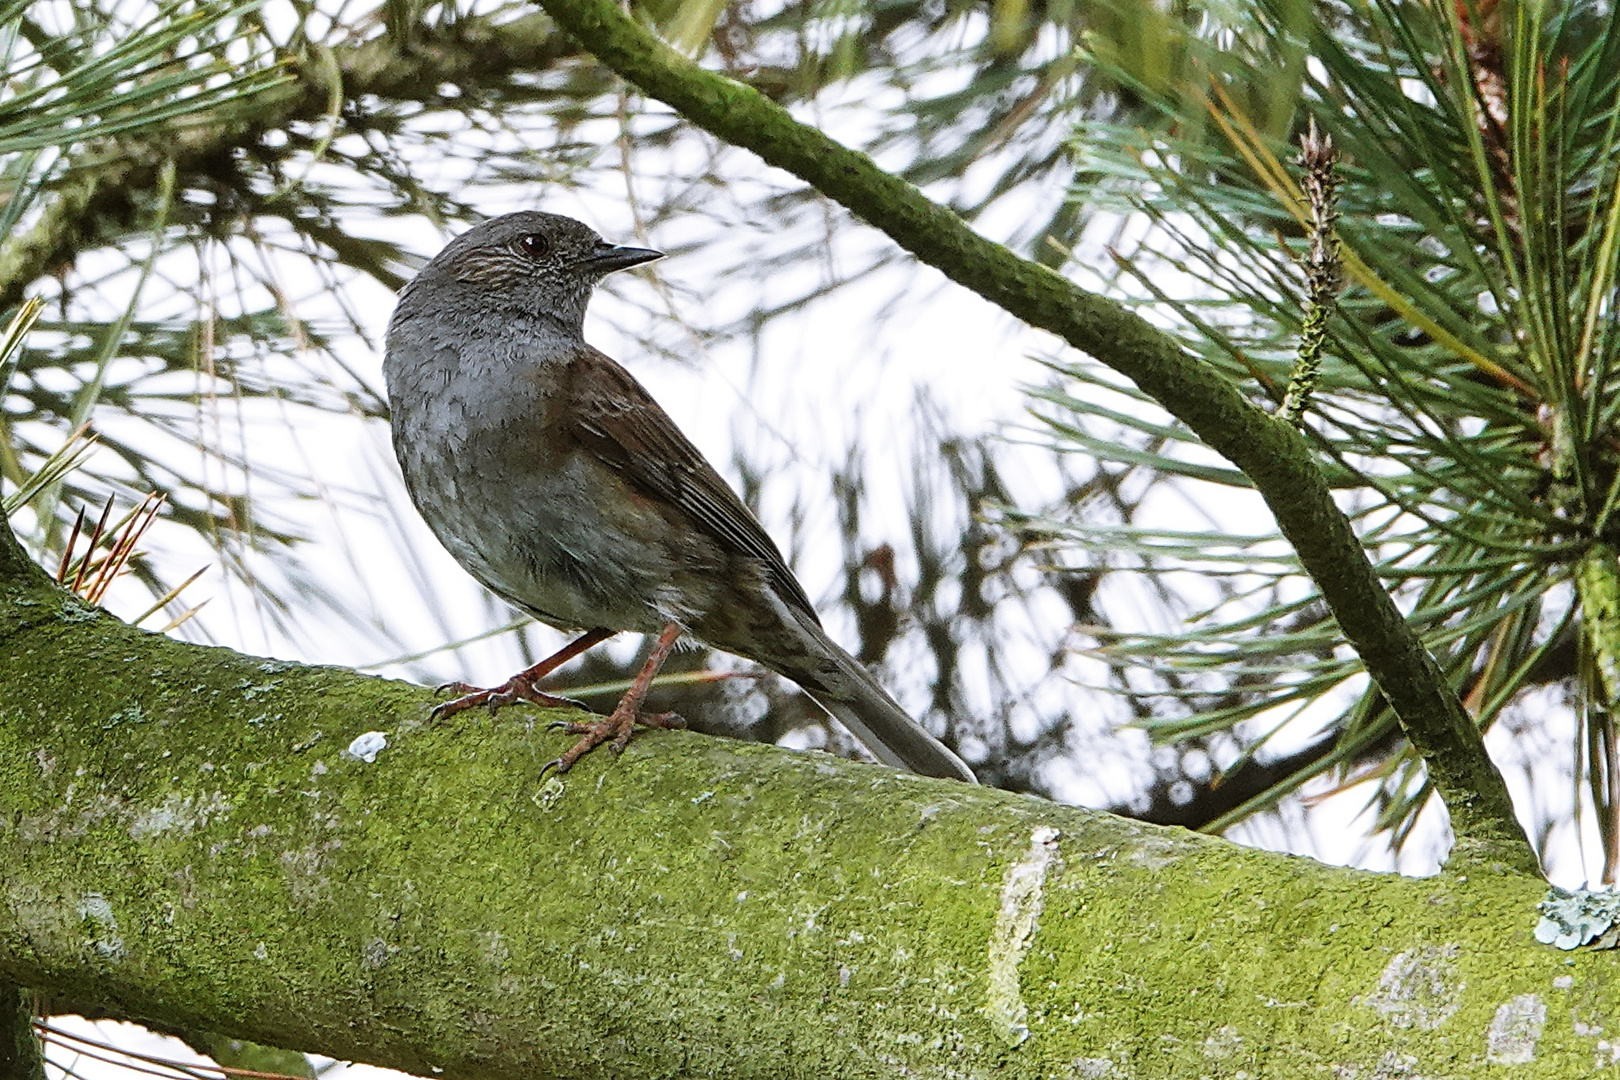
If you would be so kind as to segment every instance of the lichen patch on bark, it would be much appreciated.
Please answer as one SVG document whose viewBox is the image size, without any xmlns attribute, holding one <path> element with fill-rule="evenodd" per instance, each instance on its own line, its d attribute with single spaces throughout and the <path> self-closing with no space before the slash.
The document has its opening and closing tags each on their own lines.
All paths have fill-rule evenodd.
<svg viewBox="0 0 1620 1080">
<path fill-rule="evenodd" d="M 1513 998 L 1498 1008 L 1487 1031 L 1487 1060 L 1493 1064 L 1527 1064 L 1533 1061 L 1546 1019 L 1547 1011 L 1545 1003 L 1535 994 L 1525 994 Z"/>
<path fill-rule="evenodd" d="M 1059 861 L 1058 830 L 1047 826 L 1039 826 L 1032 830 L 1029 851 L 1007 869 L 1000 894 L 1000 905 L 989 945 L 989 971 L 986 1013 L 1010 1044 L 1016 1046 L 1029 1037 L 1028 1010 L 1021 993 L 1018 969 L 1035 933 L 1043 907 L 1046 878 Z"/>
<path fill-rule="evenodd" d="M 1435 1030 L 1456 1012 L 1465 986 L 1457 977 L 1457 957 L 1460 949 L 1455 943 L 1438 946 L 1429 945 L 1394 956 L 1380 975 L 1377 989 L 1365 999 L 1365 1004 L 1380 1012 L 1396 1027 Z"/>
</svg>

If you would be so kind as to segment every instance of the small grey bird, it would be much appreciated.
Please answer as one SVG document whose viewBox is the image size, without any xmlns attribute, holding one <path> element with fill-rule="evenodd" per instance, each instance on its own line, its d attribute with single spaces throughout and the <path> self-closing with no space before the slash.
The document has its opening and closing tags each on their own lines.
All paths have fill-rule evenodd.
<svg viewBox="0 0 1620 1080">
<path fill-rule="evenodd" d="M 974 781 L 971 770 L 894 702 L 857 661 L 830 639 L 775 544 L 729 487 L 636 379 L 582 338 L 584 315 L 594 287 L 604 275 L 661 257 L 660 251 L 611 245 L 575 219 L 523 211 L 481 223 L 452 241 L 403 291 L 388 329 L 384 368 L 392 413 L 394 446 L 414 503 L 441 542 L 475 578 L 517 608 L 555 627 L 586 630 L 573 644 L 492 690 L 454 684 L 465 695 L 434 710 L 441 717 L 479 704 L 495 709 L 521 699 L 549 706 L 566 702 L 536 688 L 541 677 L 620 630 L 656 636 L 653 652 L 610 718 L 565 726 L 582 738 L 551 766 L 562 772 L 604 741 L 622 751 L 637 724 L 670 727 L 675 717 L 639 713 L 649 684 L 681 633 L 752 660 L 798 683 L 886 763 L 932 776 Z"/>
</svg>

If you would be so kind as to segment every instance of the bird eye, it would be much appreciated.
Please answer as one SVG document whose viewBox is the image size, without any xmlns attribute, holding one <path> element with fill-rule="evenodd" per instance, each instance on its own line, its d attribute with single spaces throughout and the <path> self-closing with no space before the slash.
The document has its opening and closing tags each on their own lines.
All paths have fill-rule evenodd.
<svg viewBox="0 0 1620 1080">
<path fill-rule="evenodd" d="M 549 239 L 541 234 L 529 234 L 520 238 L 517 242 L 517 246 L 520 252 L 529 258 L 538 259 L 550 253 L 551 247 Z"/>
</svg>

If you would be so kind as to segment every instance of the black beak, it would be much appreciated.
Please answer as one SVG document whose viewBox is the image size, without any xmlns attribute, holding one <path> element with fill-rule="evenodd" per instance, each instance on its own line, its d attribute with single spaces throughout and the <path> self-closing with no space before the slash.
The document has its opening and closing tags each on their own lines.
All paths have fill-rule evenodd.
<svg viewBox="0 0 1620 1080">
<path fill-rule="evenodd" d="M 593 254 L 579 261 L 576 266 L 604 275 L 608 273 L 625 269 L 664 257 L 664 253 L 656 250 L 608 244 L 604 242 L 598 245 Z"/>
</svg>

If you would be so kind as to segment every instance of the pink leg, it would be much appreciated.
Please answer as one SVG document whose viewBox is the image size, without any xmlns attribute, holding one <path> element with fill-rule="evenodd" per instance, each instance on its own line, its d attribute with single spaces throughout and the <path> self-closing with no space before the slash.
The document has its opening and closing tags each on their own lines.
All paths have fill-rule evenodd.
<svg viewBox="0 0 1620 1080">
<path fill-rule="evenodd" d="M 535 684 L 556 669 L 589 649 L 613 636 L 614 631 L 598 628 L 589 631 L 559 651 L 513 677 L 500 686 L 492 689 L 483 689 L 457 682 L 439 687 L 439 691 L 453 690 L 464 695 L 439 705 L 430 713 L 430 720 L 438 720 L 475 706 L 487 705 L 491 713 L 518 700 L 525 700 L 545 707 L 582 706 L 570 699 L 540 692 Z"/>
<path fill-rule="evenodd" d="M 570 733 L 579 734 L 583 737 L 559 758 L 544 767 L 541 774 L 553 769 L 564 774 L 583 756 L 609 740 L 614 754 L 621 753 L 630 740 L 637 723 L 650 727 L 667 728 L 682 726 L 680 718 L 671 713 L 640 715 L 640 709 L 652 682 L 681 633 L 679 625 L 671 622 L 664 627 L 641 670 L 610 716 L 591 723 L 574 723 L 562 725 Z"/>
</svg>

